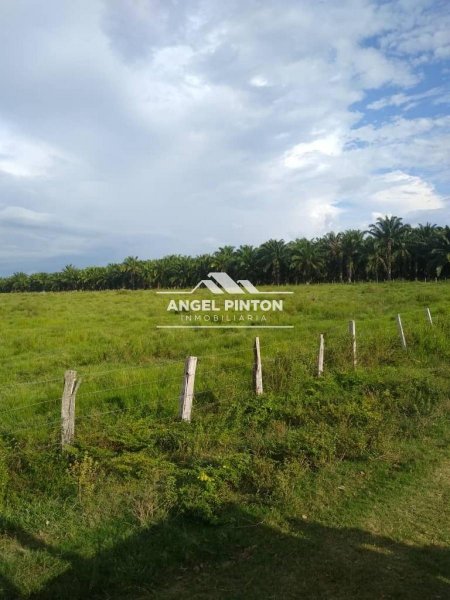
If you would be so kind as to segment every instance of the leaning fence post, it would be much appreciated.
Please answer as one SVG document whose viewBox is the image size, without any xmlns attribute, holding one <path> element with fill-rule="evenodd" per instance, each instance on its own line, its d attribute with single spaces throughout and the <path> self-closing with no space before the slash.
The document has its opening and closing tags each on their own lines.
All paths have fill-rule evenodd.
<svg viewBox="0 0 450 600">
<path fill-rule="evenodd" d="M 352 342 L 353 367 L 356 367 L 357 363 L 356 341 L 356 327 L 355 320 L 351 320 L 349 323 L 349 332 L 351 336 Z"/>
<path fill-rule="evenodd" d="M 259 395 L 263 394 L 262 369 L 261 359 L 260 344 L 259 337 L 256 337 L 254 344 L 254 386 L 256 395 Z"/>
<path fill-rule="evenodd" d="M 430 325 L 433 325 L 433 322 L 430 310 L 427 306 L 426 310 L 426 314 L 428 321 Z"/>
<path fill-rule="evenodd" d="M 75 405 L 76 395 L 82 379 L 77 379 L 77 372 L 73 370 L 69 370 L 65 372 L 64 379 L 64 386 L 62 398 L 61 413 L 61 444 L 62 448 L 71 443 L 74 437 L 75 429 Z"/>
<path fill-rule="evenodd" d="M 318 363 L 318 376 L 320 376 L 323 374 L 324 366 L 324 335 L 320 334 L 319 350 Z"/>
<path fill-rule="evenodd" d="M 197 362 L 197 357 L 193 356 L 189 356 L 185 362 L 184 375 L 181 390 L 179 406 L 179 418 L 184 421 L 191 422 L 191 416 L 194 392 L 195 377 Z"/>
<path fill-rule="evenodd" d="M 399 333 L 401 340 L 402 345 L 405 350 L 407 347 L 407 345 L 405 337 L 403 328 L 400 314 L 397 314 L 397 322 Z"/>
</svg>

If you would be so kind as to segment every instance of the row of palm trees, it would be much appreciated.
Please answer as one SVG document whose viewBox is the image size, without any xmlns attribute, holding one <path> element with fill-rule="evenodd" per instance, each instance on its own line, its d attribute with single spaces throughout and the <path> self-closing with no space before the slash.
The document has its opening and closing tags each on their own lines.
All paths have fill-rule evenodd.
<svg viewBox="0 0 450 600">
<path fill-rule="evenodd" d="M 381 217 L 365 231 L 351 229 L 338 234 L 331 232 L 322 237 L 313 239 L 300 238 L 288 243 L 281 240 L 272 239 L 257 247 L 249 245 L 220 247 L 214 254 L 204 254 L 196 257 L 173 255 L 153 260 L 140 260 L 136 257 L 129 257 L 119 264 L 110 264 L 105 267 L 91 267 L 80 269 L 68 264 L 61 272 L 27 274 L 22 272 L 0 279 L 0 292 L 92 290 L 118 289 L 181 288 L 192 287 L 211 271 L 226 272 L 235 279 L 249 279 L 255 284 L 280 284 L 293 283 L 374 281 L 398 279 L 416 279 L 445 278 L 450 276 L 450 227 L 440 227 L 429 224 L 413 227 L 403 222 L 402 217 Z"/>
</svg>

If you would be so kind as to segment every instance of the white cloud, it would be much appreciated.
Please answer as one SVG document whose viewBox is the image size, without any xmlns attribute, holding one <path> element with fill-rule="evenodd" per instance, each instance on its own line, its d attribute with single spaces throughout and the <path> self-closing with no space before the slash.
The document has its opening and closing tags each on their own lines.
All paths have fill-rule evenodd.
<svg viewBox="0 0 450 600">
<path fill-rule="evenodd" d="M 399 107 L 404 107 L 408 110 L 416 106 L 424 100 L 432 98 L 434 104 L 447 103 L 449 99 L 443 88 L 433 88 L 422 93 L 412 94 L 400 93 L 384 97 L 367 105 L 368 110 L 379 110 L 390 106 Z"/>
<path fill-rule="evenodd" d="M 10 129 L 0 124 L 0 172 L 20 178 L 39 177 L 48 175 L 57 160 L 61 159 L 62 155 L 47 143 L 30 139 L 20 135 L 12 133 Z"/>
<path fill-rule="evenodd" d="M 342 152 L 342 141 L 339 134 L 334 133 L 314 140 L 310 142 L 296 144 L 296 145 L 285 153 L 283 159 L 284 166 L 290 169 L 311 168 L 321 170 L 326 168 L 326 158 L 339 156 Z"/>
<path fill-rule="evenodd" d="M 369 222 L 372 212 L 390 209 L 405 213 L 413 206 L 423 212 L 441 210 L 442 219 L 447 218 L 445 195 L 450 183 L 450 118 L 441 116 L 448 91 L 444 82 L 436 89 L 435 77 L 428 80 L 424 66 L 446 54 L 445 15 L 431 9 L 426 0 L 379 3 L 372 0 L 250 2 L 131 0 L 29 3 L 5 0 L 9 8 L 2 13 L 0 71 L 3 86 L 0 106 L 0 195 L 10 205 L 3 217 L 3 230 L 23 224 L 22 253 L 36 254 L 36 234 L 42 236 L 40 255 L 58 256 L 58 243 L 65 263 L 69 251 L 86 262 L 109 261 L 128 254 L 159 255 L 169 252 L 210 252 L 213 243 L 258 243 L 270 237 L 291 238 Z M 383 109 L 389 106 L 403 111 L 420 103 L 422 118 L 397 117 L 387 120 Z M 17 209 L 53 216 L 47 230 L 31 226 L 41 218 Z M 374 90 L 378 99 L 359 111 L 368 90 Z M 64 238 L 55 234 L 55 227 L 65 229 Z M 398 173 L 394 179 L 378 173 Z M 419 93 L 412 87 L 421 80 Z"/>
<path fill-rule="evenodd" d="M 7 223 L 17 225 L 27 225 L 34 226 L 47 225 L 53 221 L 52 215 L 45 213 L 39 212 L 22 207 L 16 206 L 8 206 L 0 209 L 0 223 Z"/>
<path fill-rule="evenodd" d="M 419 177 L 407 174 L 401 171 L 396 171 L 375 177 L 371 186 L 379 189 L 369 195 L 368 200 L 374 205 L 379 207 L 385 213 L 407 215 L 412 212 L 419 211 L 427 211 L 440 209 L 444 207 L 444 201 L 436 192 L 432 185 L 424 181 Z"/>
<path fill-rule="evenodd" d="M 393 15 L 398 25 L 381 40 L 381 48 L 411 57 L 420 57 L 428 61 L 447 59 L 450 57 L 450 15 L 447 2 L 435 3 L 427 1 L 413 2 L 407 1 L 399 4 L 400 10 Z"/>
<path fill-rule="evenodd" d="M 260 75 L 255 75 L 250 79 L 250 83 L 252 86 L 259 87 L 267 87 L 269 84 L 268 80 L 264 77 Z"/>
<path fill-rule="evenodd" d="M 338 222 L 338 217 L 343 211 L 331 203 L 322 202 L 318 200 L 314 202 L 313 207 L 309 210 L 308 219 L 311 223 L 311 231 L 310 235 L 319 234 L 323 234 L 335 228 Z"/>
</svg>

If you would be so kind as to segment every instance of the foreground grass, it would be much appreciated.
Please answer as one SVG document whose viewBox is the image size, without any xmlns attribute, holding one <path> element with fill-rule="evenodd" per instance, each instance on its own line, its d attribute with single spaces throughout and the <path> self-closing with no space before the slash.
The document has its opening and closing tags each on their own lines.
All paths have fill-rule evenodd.
<svg viewBox="0 0 450 600">
<path fill-rule="evenodd" d="M 2 556 L 0 583 L 5 598 L 212 598 L 381 598 L 447 597 L 450 589 L 448 543 L 450 539 L 448 441 L 450 285 L 409 283 L 388 285 L 302 286 L 286 303 L 286 311 L 272 323 L 295 325 L 294 331 L 261 331 L 265 395 L 255 399 L 251 391 L 252 331 L 159 331 L 155 325 L 174 322 L 165 312 L 165 302 L 150 292 L 27 294 L 2 297 L 0 494 L 3 503 L 0 545 Z M 58 450 L 58 420 L 62 373 L 67 368 L 76 368 L 84 379 L 77 402 L 77 441 L 64 457 Z M 194 417 L 191 425 L 176 422 L 177 400 L 185 355 L 199 355 Z M 326 335 L 326 375 L 319 381 L 314 374 L 319 331 Z M 347 323 L 352 318 L 357 320 L 359 368 L 352 370 Z M 400 348 L 395 321 L 396 313 L 401 312 L 409 347 L 406 353 Z M 424 318 L 424 306 L 430 307 L 436 323 L 431 329 Z"/>
</svg>

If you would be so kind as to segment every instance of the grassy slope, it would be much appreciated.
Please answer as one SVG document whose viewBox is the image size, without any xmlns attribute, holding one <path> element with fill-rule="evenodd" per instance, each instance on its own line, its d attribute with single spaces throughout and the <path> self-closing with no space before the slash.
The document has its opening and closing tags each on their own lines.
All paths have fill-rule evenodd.
<svg viewBox="0 0 450 600">
<path fill-rule="evenodd" d="M 435 454 L 429 464 L 430 472 L 425 473 L 422 465 L 405 474 L 380 473 L 368 472 L 377 481 L 377 487 L 364 486 L 357 495 L 347 476 L 341 478 L 348 495 L 336 509 L 336 513 L 320 517 L 312 522 L 295 515 L 270 527 L 256 520 L 254 528 L 248 529 L 237 548 L 225 548 L 225 559 L 214 564 L 200 565 L 196 572 L 182 576 L 179 581 L 164 588 L 161 598 L 176 598 L 185 595 L 191 598 L 334 598 L 448 598 L 450 579 L 450 518 L 448 509 L 450 498 L 450 464 L 447 457 L 440 462 Z"/>
<path fill-rule="evenodd" d="M 278 324 L 295 324 L 293 332 L 261 331 L 266 395 L 256 401 L 251 394 L 251 347 L 254 331 L 160 332 L 154 325 L 171 322 L 164 310 L 165 301 L 150 292 L 3 295 L 0 311 L 2 322 L 0 381 L 2 436 L 0 478 L 3 503 L 0 550 L 4 555 L 0 581 L 5 597 L 38 597 L 173 598 L 177 597 L 270 598 L 394 598 L 445 597 L 449 591 L 449 463 L 448 459 L 449 333 L 450 285 L 409 283 L 392 285 L 314 286 L 297 288 Z M 61 458 L 57 450 L 58 411 L 63 369 L 76 367 L 84 378 L 77 405 L 77 443 L 68 457 Z M 186 354 L 200 355 L 194 421 L 189 427 L 174 421 L 183 359 Z M 346 328 L 349 317 L 357 320 L 360 368 L 352 373 Z M 318 383 L 314 374 L 318 332 L 326 332 L 326 376 Z M 394 316 L 401 311 L 410 348 L 406 354 L 399 347 Z M 424 319 L 423 306 L 430 306 L 437 325 L 430 331 Z M 45 380 L 44 385 L 22 383 Z"/>
</svg>

